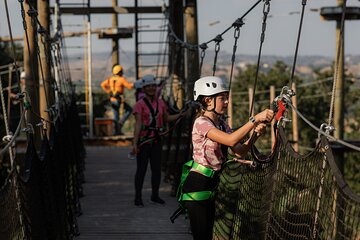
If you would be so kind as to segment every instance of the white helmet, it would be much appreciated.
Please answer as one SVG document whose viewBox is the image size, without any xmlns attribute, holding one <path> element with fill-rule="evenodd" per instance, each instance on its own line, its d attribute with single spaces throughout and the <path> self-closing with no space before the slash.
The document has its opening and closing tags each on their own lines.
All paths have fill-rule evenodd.
<svg viewBox="0 0 360 240">
<path fill-rule="evenodd" d="M 142 79 L 138 79 L 140 80 L 136 80 L 134 84 L 135 89 L 141 89 L 142 87 Z"/>
<path fill-rule="evenodd" d="M 198 100 L 199 96 L 210 96 L 224 92 L 229 92 L 228 86 L 227 85 L 224 80 L 218 77 L 214 76 L 206 76 L 208 77 L 203 77 L 197 80 L 194 85 L 194 101 Z"/>
<path fill-rule="evenodd" d="M 25 71 L 22 71 L 20 75 L 20 78 L 25 78 L 26 76 L 26 75 Z"/>
<path fill-rule="evenodd" d="M 145 86 L 157 84 L 156 81 L 155 76 L 153 75 L 146 75 L 144 76 L 143 76 L 141 81 L 142 83 L 142 87 L 146 87 Z"/>
</svg>

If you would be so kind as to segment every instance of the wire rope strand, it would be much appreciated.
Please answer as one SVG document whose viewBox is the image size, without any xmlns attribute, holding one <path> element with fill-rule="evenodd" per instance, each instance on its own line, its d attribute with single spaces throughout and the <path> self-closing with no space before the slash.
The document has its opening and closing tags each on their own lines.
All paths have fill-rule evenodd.
<svg viewBox="0 0 360 240">
<path fill-rule="evenodd" d="M 301 113 L 296 107 L 291 104 L 289 104 L 299 117 L 301 117 L 305 123 L 309 124 L 308 125 L 319 133 L 334 141 L 339 143 L 343 145 L 352 149 L 360 152 L 360 147 L 358 147 L 352 144 L 345 142 L 344 140 L 338 139 L 327 133 L 323 131 L 319 128 L 317 127 L 312 123 L 302 114 Z"/>
<path fill-rule="evenodd" d="M 233 72 L 235 62 L 236 54 L 235 56 L 237 49 L 237 43 L 240 36 L 240 29 L 243 24 L 244 24 L 241 19 L 240 21 L 239 19 L 238 26 L 235 27 L 234 34 L 234 39 L 233 51 L 231 61 L 231 67 L 229 81 L 229 90 L 231 90 L 231 86 L 232 82 Z"/>
<path fill-rule="evenodd" d="M 300 21 L 298 32 L 296 47 L 295 52 L 291 74 L 290 80 L 291 82 L 289 86 L 290 87 L 292 86 L 294 79 L 294 77 L 296 65 L 298 53 L 300 42 L 301 35 L 303 23 L 305 9 L 307 2 L 307 0 L 302 0 L 302 9 Z"/>
<path fill-rule="evenodd" d="M 340 65 L 339 63 L 340 59 L 340 54 L 344 44 L 344 26 L 345 20 L 346 4 L 346 0 L 344 0 L 342 8 L 341 24 L 340 29 L 340 43 L 337 49 L 336 64 L 335 68 L 334 69 L 334 75 L 332 91 L 330 107 L 328 122 L 328 125 L 331 126 L 332 122 L 334 107 L 335 100 L 336 84 L 338 76 L 338 73 Z"/>
<path fill-rule="evenodd" d="M 201 44 L 200 47 L 201 51 L 200 56 L 199 73 L 199 77 L 201 76 L 203 64 L 206 52 L 207 47 L 208 48 L 207 44 L 203 43 L 205 44 Z"/>
<path fill-rule="evenodd" d="M 265 0 L 263 7 L 263 15 L 262 30 L 260 40 L 260 44 L 259 48 L 257 61 L 255 78 L 253 88 L 252 98 L 251 101 L 249 117 L 253 115 L 254 102 L 255 98 L 256 87 L 258 79 L 259 72 L 260 66 L 260 61 L 262 52 L 262 48 L 265 37 L 266 25 L 268 14 L 270 10 L 270 0 Z"/>
<path fill-rule="evenodd" d="M 220 50 L 220 43 L 223 39 L 221 35 L 219 35 L 216 37 L 215 52 L 213 67 L 213 76 L 215 76 L 216 70 L 217 60 L 218 54 Z"/>
</svg>

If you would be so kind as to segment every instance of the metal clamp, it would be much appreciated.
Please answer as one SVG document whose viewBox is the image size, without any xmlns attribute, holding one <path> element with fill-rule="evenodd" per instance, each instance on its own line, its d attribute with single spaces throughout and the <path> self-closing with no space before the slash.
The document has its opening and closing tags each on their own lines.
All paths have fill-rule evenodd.
<svg viewBox="0 0 360 240">
<path fill-rule="evenodd" d="M 2 139 L 2 141 L 6 142 L 10 142 L 12 140 L 13 136 L 11 133 L 9 135 L 5 135 Z"/>
<path fill-rule="evenodd" d="M 326 132 L 325 133 L 330 135 L 331 134 L 336 130 L 334 126 L 328 125 L 326 123 L 322 123 L 324 124 L 321 124 L 320 128 L 320 132 L 318 132 L 318 138 L 319 140 L 322 133 L 322 132 Z"/>
<path fill-rule="evenodd" d="M 285 127 L 285 123 L 290 122 L 293 120 L 286 118 L 288 117 L 281 116 L 277 123 L 277 126 L 276 126 L 278 129 L 281 124 L 284 128 Z"/>
</svg>

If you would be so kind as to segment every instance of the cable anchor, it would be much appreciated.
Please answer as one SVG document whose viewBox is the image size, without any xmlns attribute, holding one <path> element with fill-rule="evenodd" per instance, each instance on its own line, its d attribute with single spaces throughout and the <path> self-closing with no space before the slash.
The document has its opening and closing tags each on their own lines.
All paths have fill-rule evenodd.
<svg viewBox="0 0 360 240">
<path fill-rule="evenodd" d="M 326 124 L 327 123 L 323 123 L 322 125 L 321 123 L 320 130 L 322 131 L 318 132 L 318 139 L 320 139 L 320 137 L 322 134 L 322 132 L 324 132 L 329 135 L 330 135 L 336 130 L 334 126 Z"/>
</svg>

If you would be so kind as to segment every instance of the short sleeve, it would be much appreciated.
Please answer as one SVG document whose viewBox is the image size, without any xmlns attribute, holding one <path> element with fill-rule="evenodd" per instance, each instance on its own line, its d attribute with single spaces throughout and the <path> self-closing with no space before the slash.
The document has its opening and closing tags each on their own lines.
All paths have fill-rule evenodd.
<svg viewBox="0 0 360 240">
<path fill-rule="evenodd" d="M 216 128 L 210 121 L 205 119 L 206 118 L 200 117 L 199 118 L 198 117 L 194 123 L 194 127 L 199 135 L 206 136 L 210 129 Z"/>
</svg>

